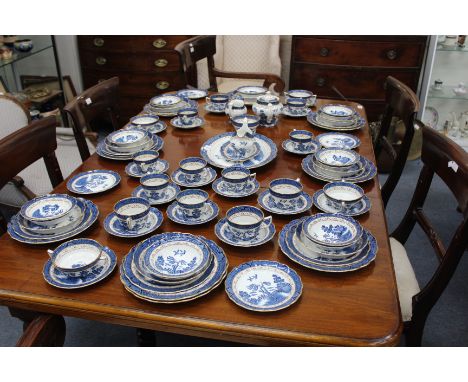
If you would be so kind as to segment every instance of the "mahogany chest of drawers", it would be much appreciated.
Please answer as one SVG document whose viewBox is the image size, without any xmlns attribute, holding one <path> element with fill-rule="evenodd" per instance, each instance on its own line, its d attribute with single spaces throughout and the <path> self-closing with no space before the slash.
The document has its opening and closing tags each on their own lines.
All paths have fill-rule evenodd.
<svg viewBox="0 0 468 382">
<path fill-rule="evenodd" d="M 341 99 L 340 93 L 348 100 L 361 103 L 366 109 L 369 121 L 376 121 L 383 112 L 385 104 L 384 100 L 385 94 L 384 84 L 386 77 L 390 75 L 405 83 L 417 93 L 417 90 L 428 40 L 428 36 L 293 36 L 292 41 L 290 79 L 290 89 L 309 89 L 323 98 Z"/>
<path fill-rule="evenodd" d="M 185 81 L 178 54 L 174 49 L 178 43 L 192 37 L 184 35 L 160 36 L 78 36 L 78 45 L 84 88 L 91 87 L 101 80 L 116 76 L 120 78 L 120 114 L 121 122 L 125 122 L 132 116 L 140 112 L 143 106 L 154 96 L 161 93 L 185 88 Z"/>
</svg>

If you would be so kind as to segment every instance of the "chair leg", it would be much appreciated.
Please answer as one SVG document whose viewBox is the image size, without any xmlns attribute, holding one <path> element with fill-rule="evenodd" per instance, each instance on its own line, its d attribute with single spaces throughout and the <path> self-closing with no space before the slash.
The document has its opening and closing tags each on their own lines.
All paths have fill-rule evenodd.
<svg viewBox="0 0 468 382">
<path fill-rule="evenodd" d="M 418 321 L 413 321 L 405 324 L 405 332 L 406 346 L 411 347 L 420 347 L 422 342 L 422 338 L 425 324 L 425 320 L 420 320 Z"/>
<path fill-rule="evenodd" d="M 40 315 L 33 320 L 26 328 L 23 333 L 23 334 L 15 346 L 22 347 L 60 347 L 64 344 L 66 329 L 65 321 L 62 316 L 52 315 Z"/>
</svg>

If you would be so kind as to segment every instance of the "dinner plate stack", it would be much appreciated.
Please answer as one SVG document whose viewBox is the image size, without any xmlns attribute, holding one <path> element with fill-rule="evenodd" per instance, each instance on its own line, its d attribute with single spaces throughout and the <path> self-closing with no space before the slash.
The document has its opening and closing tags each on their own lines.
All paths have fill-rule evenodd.
<svg viewBox="0 0 468 382">
<path fill-rule="evenodd" d="M 172 117 L 177 116 L 177 112 L 181 109 L 191 107 L 198 108 L 198 105 L 196 101 L 185 99 L 179 96 L 175 95 L 161 95 L 152 98 L 148 104 L 144 106 L 144 111 L 151 114 L 163 117 Z"/>
<path fill-rule="evenodd" d="M 13 216 L 8 225 L 8 232 L 11 237 L 16 240 L 28 244 L 44 244 L 62 241 L 70 238 L 82 232 L 92 225 L 96 220 L 99 214 L 97 206 L 90 201 L 64 194 L 54 194 L 37 197 L 31 200 L 23 205 L 19 213 Z"/>
<path fill-rule="evenodd" d="M 376 167 L 371 161 L 352 150 L 335 148 L 324 148 L 310 155 L 303 159 L 302 163 L 302 167 L 305 172 L 313 178 L 329 182 L 340 180 L 355 183 L 363 182 L 371 179 L 376 175 L 377 171 Z"/>
<path fill-rule="evenodd" d="M 378 248 L 375 237 L 365 229 L 353 218 L 338 214 L 330 214 L 324 213 L 291 221 L 281 231 L 279 237 L 279 244 L 283 253 L 293 261 L 307 268 L 325 272 L 347 272 L 356 270 L 367 266 L 375 259 Z"/>
<path fill-rule="evenodd" d="M 228 261 L 222 249 L 212 241 L 200 236 L 184 233 L 173 233 L 160 234 L 150 237 L 132 248 L 122 261 L 120 272 L 121 280 L 126 290 L 138 298 L 157 303 L 178 303 L 193 300 L 205 295 L 218 286 L 226 276 L 228 265 Z"/>
<path fill-rule="evenodd" d="M 360 129 L 365 124 L 365 120 L 358 114 L 356 110 L 348 106 L 335 104 L 328 104 L 323 106 L 316 112 L 312 112 L 307 115 L 308 122 L 317 127 L 329 130 L 340 131 L 344 131 Z"/>
<path fill-rule="evenodd" d="M 102 157 L 109 159 L 120 160 L 131 160 L 133 155 L 137 152 L 144 150 L 156 150 L 158 151 L 162 149 L 164 142 L 159 136 L 141 128 L 125 128 L 127 129 L 118 130 L 111 133 L 102 141 L 98 145 L 96 149 L 97 153 Z"/>
</svg>

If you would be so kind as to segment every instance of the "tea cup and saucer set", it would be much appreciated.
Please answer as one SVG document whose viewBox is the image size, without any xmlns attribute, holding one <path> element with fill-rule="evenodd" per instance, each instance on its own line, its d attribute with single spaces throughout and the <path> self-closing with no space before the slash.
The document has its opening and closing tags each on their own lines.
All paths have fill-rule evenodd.
<svg viewBox="0 0 468 382">
<path fill-rule="evenodd" d="M 104 221 L 104 227 L 107 232 L 114 236 L 131 238 L 138 237 L 148 234 L 156 230 L 162 224 L 163 216 L 161 212 L 156 208 L 151 206 L 149 202 L 146 198 L 138 197 L 130 197 L 121 200 L 114 205 L 114 211 L 107 216 Z"/>
<path fill-rule="evenodd" d="M 285 91 L 284 94 L 285 96 L 290 98 L 305 99 L 306 101 L 306 107 L 310 107 L 314 106 L 318 95 L 314 95 L 311 91 L 300 89 L 297 89 L 293 90 Z"/>
<path fill-rule="evenodd" d="M 206 99 L 205 110 L 212 113 L 225 114 L 227 105 L 230 100 L 230 98 L 228 94 L 223 94 L 219 93 L 206 97 Z"/>
<path fill-rule="evenodd" d="M 180 190 L 179 186 L 171 182 L 169 175 L 162 173 L 164 174 L 152 174 L 146 175 L 140 178 L 140 185 L 132 192 L 132 196 L 146 198 L 151 205 L 159 205 L 173 201 Z"/>
<path fill-rule="evenodd" d="M 85 287 L 95 284 L 108 276 L 116 266 L 117 258 L 114 252 L 110 248 L 103 246 L 95 240 L 84 238 L 79 238 L 68 241 L 62 244 L 55 249 L 47 251 L 50 258 L 43 267 L 43 275 L 46 282 L 55 287 L 63 289 L 76 289 Z"/>
<path fill-rule="evenodd" d="M 313 202 L 316 207 L 322 211 L 328 213 L 339 213 L 346 216 L 356 216 L 361 215 L 369 211 L 371 207 L 370 199 L 366 196 L 362 188 L 353 183 L 339 181 L 326 184 L 323 189 L 316 192 L 313 196 Z"/>
<path fill-rule="evenodd" d="M 282 110 L 282 114 L 289 117 L 296 117 L 294 118 L 302 117 L 306 117 L 311 111 L 307 106 L 307 100 L 302 98 L 298 98 L 288 97 L 286 100 L 286 104 Z"/>
<path fill-rule="evenodd" d="M 209 195 L 206 191 L 199 189 L 188 189 L 178 193 L 176 197 L 176 201 L 169 205 L 167 209 L 167 215 L 169 219 L 177 223 L 185 225 L 197 225 L 206 223 L 216 218 L 219 212 L 219 207 L 209 199 Z"/>
<path fill-rule="evenodd" d="M 198 110 L 195 108 L 185 108 L 178 110 L 177 115 L 178 116 L 170 120 L 171 125 L 177 128 L 184 129 L 191 129 L 203 126 L 204 122 L 204 119 L 198 116 Z"/>
<path fill-rule="evenodd" d="M 300 179 L 279 178 L 270 182 L 269 189 L 261 193 L 258 198 L 259 205 L 264 209 L 272 213 L 283 215 L 292 215 L 302 213 L 308 210 L 312 207 L 312 198 L 307 193 L 303 191 L 303 187 L 299 180 Z"/>
<path fill-rule="evenodd" d="M 207 162 L 205 159 L 198 157 L 189 157 L 179 161 L 179 168 L 172 173 L 171 176 L 173 182 L 180 186 L 189 187 L 200 187 L 209 184 L 215 180 L 217 175 L 215 170 L 212 168 L 207 166 Z"/>
<path fill-rule="evenodd" d="M 259 182 L 256 179 L 256 173 L 251 174 L 250 170 L 240 165 L 235 165 L 223 169 L 221 173 L 221 178 L 218 178 L 212 185 L 212 189 L 218 194 L 230 198 L 240 198 L 255 194 L 259 190 L 260 186 Z"/>
<path fill-rule="evenodd" d="M 155 115 L 147 114 L 141 114 L 130 118 L 130 124 L 126 127 L 127 129 L 134 128 L 139 128 L 150 132 L 156 134 L 166 130 L 166 124 L 160 120 L 159 116 Z"/>
<path fill-rule="evenodd" d="M 155 150 L 144 150 L 136 153 L 132 156 L 133 160 L 132 162 L 128 163 L 125 169 L 126 174 L 132 177 L 140 178 L 148 174 L 157 173 L 162 173 L 167 171 L 169 167 L 169 163 L 165 160 L 159 158 L 159 152 Z"/>
<path fill-rule="evenodd" d="M 290 138 L 282 142 L 282 146 L 284 150 L 294 154 L 305 155 L 313 154 L 320 148 L 320 144 L 314 139 L 314 135 L 310 131 L 304 130 L 294 130 L 288 134 Z"/>
<path fill-rule="evenodd" d="M 275 234 L 275 227 L 272 221 L 272 216 L 265 217 L 262 211 L 256 207 L 248 205 L 242 205 L 231 208 L 227 211 L 226 216 L 217 223 L 215 227 L 215 234 L 220 240 L 228 244 L 239 247 L 249 247 L 261 245 L 271 240 Z"/>
</svg>

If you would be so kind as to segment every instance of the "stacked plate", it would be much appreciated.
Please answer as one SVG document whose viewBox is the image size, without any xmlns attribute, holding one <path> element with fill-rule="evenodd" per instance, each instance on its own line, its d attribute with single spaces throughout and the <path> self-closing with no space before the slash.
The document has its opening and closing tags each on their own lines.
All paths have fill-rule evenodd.
<svg viewBox="0 0 468 382">
<path fill-rule="evenodd" d="M 185 233 L 163 233 L 151 237 L 133 247 L 123 260 L 120 270 L 120 276 L 125 288 L 132 294 L 141 299 L 157 303 L 178 303 L 193 300 L 208 293 L 219 285 L 227 275 L 228 261 L 222 249 L 212 241 L 201 236 L 197 236 Z"/>
<path fill-rule="evenodd" d="M 97 153 L 102 157 L 109 159 L 120 160 L 130 160 L 135 153 L 140 151 L 152 149 L 159 151 L 163 146 L 164 142 L 159 136 L 141 128 L 125 128 L 127 129 L 118 130 L 111 133 L 101 142 L 98 145 L 96 149 Z"/>
<path fill-rule="evenodd" d="M 377 171 L 376 166 L 370 161 L 352 150 L 333 148 L 324 148 L 315 153 L 304 158 L 302 162 L 302 167 L 305 172 L 314 178 L 325 181 L 330 182 L 338 180 L 342 180 L 353 183 L 360 183 L 371 179 L 376 175 Z"/>
<path fill-rule="evenodd" d="M 181 97 L 176 95 L 161 95 L 152 98 L 148 104 L 144 106 L 144 111 L 150 114 L 165 117 L 172 117 L 177 116 L 178 110 L 189 107 L 193 107 L 198 108 L 198 105 L 196 101 L 189 100 L 185 100 Z"/>
<path fill-rule="evenodd" d="M 24 204 L 19 213 L 13 216 L 8 226 L 8 233 L 14 239 L 21 242 L 29 244 L 44 244 L 56 242 L 68 239 L 82 232 L 92 225 L 96 220 L 99 214 L 98 209 L 91 201 L 63 194 L 54 194 L 37 197 Z"/>
<path fill-rule="evenodd" d="M 337 214 L 329 214 L 325 213 L 294 220 L 287 224 L 282 230 L 279 237 L 279 245 L 284 254 L 293 261 L 308 268 L 325 272 L 346 272 L 356 270 L 367 266 L 375 259 L 378 248 L 375 237 L 368 231 L 362 228 L 358 222 L 352 218 Z"/>
<path fill-rule="evenodd" d="M 365 120 L 356 112 L 356 110 L 348 106 L 335 104 L 328 104 L 323 106 L 316 112 L 312 112 L 307 115 L 308 122 L 315 126 L 328 130 L 343 131 L 360 129 L 365 124 Z"/>
</svg>

